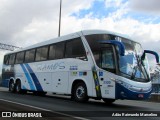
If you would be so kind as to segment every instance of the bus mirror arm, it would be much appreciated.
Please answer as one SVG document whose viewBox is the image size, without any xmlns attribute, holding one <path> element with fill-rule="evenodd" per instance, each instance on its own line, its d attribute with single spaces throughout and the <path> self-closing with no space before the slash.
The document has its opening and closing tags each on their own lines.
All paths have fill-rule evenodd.
<svg viewBox="0 0 160 120">
<path fill-rule="evenodd" d="M 155 56 L 157 64 L 160 65 L 159 61 L 159 57 L 158 53 L 157 53 L 154 51 L 148 50 L 144 50 L 144 52 L 142 56 L 141 57 L 142 60 L 144 60 L 146 55 L 146 53 L 153 54 Z"/>
<path fill-rule="evenodd" d="M 110 44 L 118 46 L 119 50 L 119 54 L 122 56 L 126 55 L 125 54 L 125 47 L 123 43 L 119 41 L 113 40 L 100 40 L 99 42 L 102 44 Z"/>
</svg>

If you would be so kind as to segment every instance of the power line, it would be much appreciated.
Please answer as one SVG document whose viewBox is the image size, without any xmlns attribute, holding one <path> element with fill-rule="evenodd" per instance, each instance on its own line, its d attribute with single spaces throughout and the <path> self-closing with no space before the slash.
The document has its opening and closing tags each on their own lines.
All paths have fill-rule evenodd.
<svg viewBox="0 0 160 120">
<path fill-rule="evenodd" d="M 0 43 L 0 49 L 6 50 L 13 51 L 16 49 L 21 49 L 21 47 L 19 47 L 11 45 Z"/>
</svg>

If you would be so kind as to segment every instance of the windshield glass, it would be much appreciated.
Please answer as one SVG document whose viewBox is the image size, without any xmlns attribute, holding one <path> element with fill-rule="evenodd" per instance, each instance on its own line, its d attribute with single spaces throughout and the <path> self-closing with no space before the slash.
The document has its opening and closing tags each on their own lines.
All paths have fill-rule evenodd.
<svg viewBox="0 0 160 120">
<path fill-rule="evenodd" d="M 146 59 L 142 61 L 141 59 L 142 53 L 143 55 L 143 50 L 140 44 L 129 40 L 124 38 L 119 38 L 120 41 L 124 43 L 125 47 L 125 56 L 120 56 L 120 61 L 119 59 L 120 65 L 119 63 L 120 70 L 122 73 L 123 75 L 123 73 L 127 75 L 129 75 L 127 76 L 131 78 L 130 79 L 137 81 L 145 82 L 149 81 L 148 70 L 148 66 L 147 59 Z"/>
<path fill-rule="evenodd" d="M 147 59 L 146 59 L 143 61 L 141 61 L 141 55 L 143 54 L 143 50 L 140 44 L 125 38 L 119 37 L 109 34 L 97 34 L 93 35 L 87 35 L 86 37 L 87 41 L 89 44 L 93 54 L 96 62 L 99 67 L 108 71 L 116 73 L 116 67 L 115 61 L 120 64 L 117 67 L 119 70 L 121 72 L 116 74 L 120 74 L 122 76 L 132 80 L 141 82 L 145 82 L 149 81 L 148 68 L 149 70 Z M 114 52 L 113 45 L 109 44 L 100 44 L 100 42 L 98 42 L 103 40 L 116 40 L 121 42 L 124 43 L 125 49 L 125 56 L 122 56 Z M 115 58 L 114 54 L 118 55 L 120 57 Z M 116 47 L 116 48 L 118 52 L 118 47 Z"/>
</svg>

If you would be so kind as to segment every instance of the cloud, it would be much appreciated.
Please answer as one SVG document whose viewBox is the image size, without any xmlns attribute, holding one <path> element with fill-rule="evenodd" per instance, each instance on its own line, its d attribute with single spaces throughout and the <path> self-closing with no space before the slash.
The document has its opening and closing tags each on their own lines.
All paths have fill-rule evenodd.
<svg viewBox="0 0 160 120">
<path fill-rule="evenodd" d="M 147 49 L 155 50 L 160 53 L 159 42 L 160 44 L 160 22 L 155 24 L 152 23 L 152 17 L 149 22 L 145 23 L 145 19 L 140 21 L 135 18 L 127 15 L 131 14 L 129 8 L 133 5 L 134 9 L 139 9 L 136 7 L 136 3 L 138 4 L 137 0 L 131 2 L 122 0 L 105 0 L 106 10 L 112 7 L 116 7 L 114 11 L 109 11 L 109 14 L 101 18 L 95 17 L 94 13 L 91 9 L 86 15 L 81 18 L 71 15 L 74 13 L 78 13 L 85 9 L 89 10 L 92 6 L 95 0 L 63 0 L 62 9 L 62 21 L 61 34 L 63 35 L 82 30 L 87 29 L 100 29 L 109 30 L 115 32 L 117 32 L 131 36 L 135 40 L 141 43 L 144 48 Z M 7 0 L 1 0 L 0 9 L 0 42 L 24 47 L 52 38 L 58 37 L 58 25 L 59 5 L 59 1 L 51 0 L 40 0 L 36 1 L 26 0 L 13 0 L 15 1 Z M 141 1 L 145 0 L 139 0 L 141 6 L 143 7 Z M 101 1 L 103 0 L 98 0 Z"/>
<path fill-rule="evenodd" d="M 113 8 L 121 7 L 123 0 L 105 0 L 105 4 L 107 8 L 113 7 L 111 8 L 115 7 Z"/>
<path fill-rule="evenodd" d="M 59 2 L 51 0 L 39 0 L 39 2 L 34 1 L 22 0 L 14 0 L 14 2 L 9 2 L 9 0 L 1 0 L 3 1 L 0 7 L 1 8 L 0 15 L 1 19 L 0 20 L 1 29 L 0 27 L 0 38 L 2 42 L 19 46 L 26 46 L 45 40 L 55 37 L 57 37 L 58 33 L 58 22 L 59 6 Z M 79 0 L 73 1 L 75 0 L 70 0 L 70 2 L 63 0 L 62 9 L 62 26 L 61 31 L 62 35 L 78 31 L 84 29 L 104 29 L 122 33 L 129 35 L 134 39 L 144 43 L 149 43 L 146 41 L 154 41 L 156 42 L 160 40 L 160 31 L 159 29 L 160 25 L 158 24 L 147 23 L 147 24 L 137 20 L 129 17 L 125 18 L 124 15 L 130 12 L 128 10 L 129 4 L 128 6 L 128 1 L 124 2 L 123 0 L 118 1 L 114 0 L 105 0 L 106 5 L 120 7 L 115 11 L 110 13 L 109 15 L 102 18 L 96 18 L 92 17 L 92 11 L 88 14 L 81 18 L 72 17 L 72 13 L 77 13 L 84 9 L 88 9 L 92 6 L 94 1 L 92 0 L 87 1 L 83 0 L 83 1 Z"/>
<path fill-rule="evenodd" d="M 58 27 L 59 6 L 59 1 L 51 0 L 38 0 L 38 2 L 35 0 L 34 1 L 28 0 L 16 0 L 12 1 L 8 0 L 1 0 L 0 9 L 0 36 L 0 42 L 5 43 L 17 45 L 23 45 L 24 41 L 27 40 L 27 35 L 29 38 L 29 35 L 33 35 L 32 37 L 37 41 L 35 37 L 39 35 L 43 39 L 45 39 L 47 35 L 51 37 L 50 34 L 51 32 L 45 33 L 45 31 L 44 30 L 42 37 L 41 34 L 43 32 L 38 33 L 40 30 L 37 29 L 42 29 L 46 30 L 47 28 L 53 32 L 52 38 L 54 36 L 56 32 L 54 32 Z M 82 9 L 86 9 L 90 7 L 92 3 L 93 0 L 84 1 L 79 0 L 73 1 L 75 0 L 70 0 L 69 2 L 65 0 L 63 0 L 62 13 L 63 16 L 68 16 L 74 12 L 78 11 Z"/>
<path fill-rule="evenodd" d="M 148 1 L 144 0 L 130 0 L 130 5 L 132 8 L 133 9 L 138 11 L 147 12 L 147 14 L 152 13 L 157 14 L 158 13 L 159 15 L 160 11 L 160 6 L 159 8 L 160 4 L 160 0 L 146 0 Z"/>
</svg>

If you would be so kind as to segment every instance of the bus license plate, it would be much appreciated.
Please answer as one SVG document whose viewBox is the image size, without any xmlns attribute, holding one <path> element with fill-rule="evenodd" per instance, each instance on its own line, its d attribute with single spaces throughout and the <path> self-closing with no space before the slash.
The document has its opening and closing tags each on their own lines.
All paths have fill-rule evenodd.
<svg viewBox="0 0 160 120">
<path fill-rule="evenodd" d="M 138 97 L 140 98 L 144 98 L 144 95 L 143 94 L 139 94 Z"/>
</svg>

